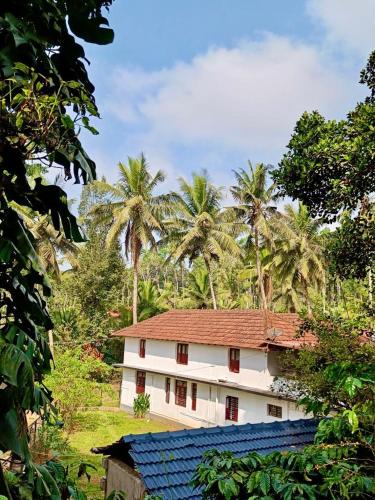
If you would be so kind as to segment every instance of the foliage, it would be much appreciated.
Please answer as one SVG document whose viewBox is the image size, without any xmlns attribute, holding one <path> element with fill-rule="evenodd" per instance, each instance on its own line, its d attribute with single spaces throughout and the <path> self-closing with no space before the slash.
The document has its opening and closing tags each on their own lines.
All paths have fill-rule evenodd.
<svg viewBox="0 0 375 500">
<path fill-rule="evenodd" d="M 149 167 L 143 154 L 138 158 L 128 158 L 128 166 L 119 162 L 120 180 L 114 186 L 102 181 L 96 181 L 96 189 L 110 198 L 106 202 L 93 207 L 92 212 L 98 222 L 111 223 L 106 239 L 108 246 L 118 240 L 120 236 L 124 234 L 124 246 L 126 258 L 131 255 L 133 270 L 133 322 L 136 323 L 138 318 L 138 308 L 137 304 L 138 290 L 139 262 L 142 248 L 148 245 L 156 246 L 155 233 L 162 231 L 162 217 L 168 206 L 168 195 L 157 195 L 153 193 L 157 185 L 164 181 L 164 173 L 159 170 L 153 177 L 149 171 Z"/>
<path fill-rule="evenodd" d="M 60 425 L 53 424 L 50 422 L 43 422 L 42 426 L 37 430 L 36 442 L 32 447 L 32 452 L 35 457 L 35 454 L 47 456 L 51 453 L 53 457 L 65 453 L 67 453 L 70 449 L 68 438 L 64 435 Z"/>
<path fill-rule="evenodd" d="M 273 274 L 281 285 L 279 294 L 274 300 L 282 300 L 286 302 L 290 311 L 301 311 L 301 295 L 310 313 L 313 307 L 310 300 L 309 287 L 317 290 L 325 287 L 325 265 L 323 251 L 323 239 L 319 232 L 321 224 L 319 220 L 315 220 L 310 217 L 306 207 L 300 202 L 297 211 L 291 204 L 284 207 L 285 213 L 276 218 L 272 222 L 275 232 L 274 245 L 275 249 L 268 258 L 272 263 Z"/>
<path fill-rule="evenodd" d="M 249 161 L 249 173 L 243 169 L 234 172 L 237 183 L 237 185 L 231 187 L 231 192 L 234 198 L 239 203 L 234 208 L 235 213 L 240 217 L 248 227 L 250 231 L 248 239 L 248 245 L 252 242 L 254 242 L 257 275 L 262 307 L 267 309 L 268 305 L 262 268 L 260 255 L 261 239 L 269 243 L 271 242 L 271 233 L 268 221 L 276 215 L 276 207 L 271 205 L 276 201 L 274 190 L 274 185 L 266 186 L 269 167 L 261 163 L 256 165 L 255 170 Z"/>
<path fill-rule="evenodd" d="M 96 406 L 100 406 L 103 391 L 110 391 L 109 383 L 111 372 L 111 368 L 100 360 L 92 356 L 88 355 L 79 348 L 73 350 L 69 349 L 57 354 L 55 362 L 56 366 L 52 373 L 46 377 L 46 384 L 52 389 L 55 400 L 55 404 L 64 422 L 64 427 L 69 434 L 72 431 L 76 421 L 76 416 L 79 409 L 83 407 Z"/>
<path fill-rule="evenodd" d="M 317 499 L 332 498 L 337 499 L 368 498 L 375 494 L 375 446 L 373 432 L 375 421 L 375 350 L 372 344 L 365 344 L 351 329 L 352 325 L 340 326 L 339 321 L 309 320 L 303 326 L 317 335 L 321 341 L 317 346 L 304 349 L 288 358 L 288 376 L 295 369 L 295 384 L 286 382 L 293 395 L 298 391 L 304 396 L 300 402 L 308 412 L 313 412 L 315 416 L 325 416 L 333 410 L 337 411 L 333 417 L 320 420 L 315 438 L 315 443 L 301 451 L 276 452 L 263 456 L 254 452 L 244 457 L 234 457 L 232 453 L 213 450 L 206 454 L 203 461 L 197 468 L 193 478 L 193 484 L 203 489 L 203 498 L 214 499 L 276 498 L 285 499 L 298 498 Z"/>
<path fill-rule="evenodd" d="M 297 123 L 286 153 L 273 175 L 280 188 L 281 194 L 297 198 L 307 206 L 312 216 L 320 216 L 326 221 L 334 221 L 346 210 L 352 219 L 344 218 L 344 227 L 338 231 L 336 244 L 331 248 L 336 262 L 336 270 L 343 276 L 364 277 L 367 270 L 374 262 L 375 237 L 373 207 L 368 198 L 375 190 L 375 166 L 374 161 L 375 137 L 373 132 L 375 123 L 375 100 L 374 93 L 375 53 L 371 53 L 367 66 L 362 72 L 360 82 L 366 84 L 370 91 L 370 96 L 356 106 L 354 110 L 348 113 L 347 119 L 337 122 L 333 120 L 326 121 L 318 112 L 304 113 Z"/>
<path fill-rule="evenodd" d="M 89 123 L 89 115 L 98 115 L 93 95 L 94 88 L 88 78 L 84 63 L 84 50 L 75 40 L 74 35 L 95 43 L 110 43 L 113 38 L 113 31 L 103 25 L 109 24 L 102 14 L 102 8 L 111 5 L 111 0 L 68 2 L 11 0 L 0 2 L 0 134 L 1 138 L 0 155 L 0 315 L 0 384 L 6 387 L 1 391 L 0 422 L 0 448 L 16 454 L 25 461 L 30 485 L 34 484 L 39 497 L 59 498 L 59 491 L 48 469 L 32 465 L 27 442 L 25 419 L 25 410 L 47 413 L 51 397 L 43 382 L 44 374 L 49 370 L 51 355 L 43 333 L 53 326 L 46 310 L 44 297 L 51 293 L 35 250 L 35 240 L 18 213 L 10 206 L 12 202 L 50 218 L 56 231 L 63 231 L 67 239 L 82 241 L 82 237 L 73 215 L 69 212 L 64 191 L 56 185 L 44 185 L 38 177 L 33 188 L 27 180 L 27 163 L 34 161 L 62 166 L 67 178 L 71 177 L 71 166 L 78 183 L 80 175 L 84 181 L 95 176 L 95 166 L 84 150 L 77 136 L 80 127 L 94 131 Z M 0 494 L 11 496 L 2 473 L 0 468 Z"/>
<path fill-rule="evenodd" d="M 165 223 L 167 235 L 163 241 L 172 245 L 172 257 L 178 262 L 186 258 L 191 261 L 195 260 L 198 256 L 202 256 L 207 270 L 213 307 L 217 309 L 216 297 L 212 279 L 211 266 L 213 261 L 219 261 L 227 251 L 237 256 L 241 253 L 239 247 L 234 238 L 235 233 L 234 226 L 227 213 L 220 210 L 220 202 L 222 198 L 221 190 L 210 183 L 205 175 L 194 174 L 192 184 L 181 178 L 180 183 L 181 194 L 177 193 L 171 194 L 174 201 L 174 215 Z"/>
<path fill-rule="evenodd" d="M 149 411 L 150 409 L 150 394 L 144 393 L 139 393 L 133 402 L 133 411 L 136 418 L 144 418 Z"/>
</svg>

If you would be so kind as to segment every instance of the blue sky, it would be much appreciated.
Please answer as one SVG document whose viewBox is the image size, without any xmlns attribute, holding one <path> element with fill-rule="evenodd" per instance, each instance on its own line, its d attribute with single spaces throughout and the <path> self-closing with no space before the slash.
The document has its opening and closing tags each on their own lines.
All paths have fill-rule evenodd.
<svg viewBox="0 0 375 500">
<path fill-rule="evenodd" d="M 95 124 L 101 134 L 97 137 L 83 136 L 83 142 L 97 164 L 98 176 L 105 175 L 111 182 L 116 179 L 116 163 L 144 151 L 152 169 L 162 168 L 168 174 L 164 190 L 176 188 L 176 176 L 189 176 L 191 172 L 207 169 L 213 181 L 220 185 L 231 185 L 233 170 L 245 165 L 247 160 L 276 164 L 280 160 L 296 121 L 303 111 L 317 109 L 329 118 L 341 118 L 365 93 L 357 81 L 370 50 L 374 48 L 375 18 L 375 0 L 116 0 L 109 14 L 110 25 L 115 29 L 115 42 L 109 46 L 86 46 L 86 53 L 91 62 L 90 75 L 96 87 L 96 95 L 102 118 Z M 66 186 L 70 194 L 78 198 L 78 189 Z"/>
</svg>

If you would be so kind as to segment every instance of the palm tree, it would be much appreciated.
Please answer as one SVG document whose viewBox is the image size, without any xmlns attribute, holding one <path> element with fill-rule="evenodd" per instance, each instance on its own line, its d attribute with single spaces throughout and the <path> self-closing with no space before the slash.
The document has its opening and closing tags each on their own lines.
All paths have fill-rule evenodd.
<svg viewBox="0 0 375 500">
<path fill-rule="evenodd" d="M 276 207 L 271 205 L 275 200 L 274 183 L 267 188 L 267 177 L 268 167 L 262 163 L 256 165 L 254 170 L 252 163 L 248 162 L 249 167 L 248 171 L 242 169 L 234 172 L 237 183 L 237 185 L 231 187 L 231 192 L 234 198 L 239 204 L 233 209 L 250 228 L 251 232 L 250 238 L 253 242 L 255 249 L 255 255 L 258 284 L 262 307 L 268 309 L 268 302 L 264 282 L 263 269 L 261 263 L 261 240 L 271 242 L 271 234 L 269 221 L 277 212 Z"/>
<path fill-rule="evenodd" d="M 325 272 L 322 235 L 320 234 L 321 222 L 310 217 L 307 208 L 300 202 L 297 210 L 291 205 L 285 205 L 285 214 L 272 222 L 277 236 L 275 240 L 275 247 L 273 259 L 273 267 L 276 277 L 281 285 L 280 297 L 291 310 L 298 310 L 301 306 L 301 298 L 304 299 L 308 312 L 311 313 L 311 303 L 309 295 L 309 288 L 318 289 L 325 286 L 324 280 Z"/>
<path fill-rule="evenodd" d="M 110 228 L 107 234 L 106 241 L 108 247 L 123 234 L 126 259 L 130 253 L 133 270 L 133 296 L 132 300 L 133 324 L 137 324 L 138 314 L 138 283 L 140 255 L 142 248 L 148 245 L 155 247 L 155 233 L 162 231 L 162 217 L 167 209 L 168 195 L 154 195 L 154 191 L 157 185 L 165 180 L 164 174 L 160 170 L 152 176 L 145 158 L 143 154 L 138 158 L 128 158 L 128 164 L 119 163 L 120 178 L 118 182 L 112 185 L 102 180 L 95 183 L 98 190 L 107 195 L 109 199 L 107 203 L 96 205 L 91 211 L 101 221 L 110 221 Z"/>
<path fill-rule="evenodd" d="M 58 256 L 61 256 L 68 261 L 73 269 L 78 267 L 77 255 L 79 252 L 79 247 L 73 242 L 65 237 L 63 233 L 55 229 L 49 215 L 39 215 L 27 207 L 21 206 L 12 201 L 12 206 L 22 217 L 26 226 L 35 238 L 35 249 L 47 273 L 51 275 L 58 281 L 60 281 L 61 275 Z"/>
<path fill-rule="evenodd" d="M 213 308 L 217 310 L 217 304 L 212 277 L 212 262 L 220 260 L 226 251 L 236 255 L 240 255 L 240 249 L 234 238 L 234 225 L 229 219 L 227 213 L 219 209 L 222 198 L 221 190 L 210 183 L 205 175 L 193 174 L 193 181 L 191 185 L 183 179 L 179 179 L 181 194 L 173 193 L 173 198 L 175 202 L 175 215 L 166 225 L 169 234 L 167 240 L 174 244 L 173 256 L 178 262 L 188 257 L 191 261 L 199 256 L 203 257 L 207 271 Z"/>
<path fill-rule="evenodd" d="M 188 298 L 192 300 L 195 308 L 200 309 L 206 309 L 209 302 L 210 288 L 208 274 L 207 270 L 201 267 L 188 274 L 188 286 L 185 290 L 185 293 Z"/>
</svg>

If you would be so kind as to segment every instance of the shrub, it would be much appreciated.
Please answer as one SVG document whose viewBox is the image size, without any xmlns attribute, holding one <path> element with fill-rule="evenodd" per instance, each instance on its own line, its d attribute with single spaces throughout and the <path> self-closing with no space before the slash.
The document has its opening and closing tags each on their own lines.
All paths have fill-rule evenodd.
<svg viewBox="0 0 375 500">
<path fill-rule="evenodd" d="M 133 408 L 134 414 L 136 418 L 144 418 L 147 413 L 150 409 L 150 394 L 144 393 L 140 393 L 142 394 L 138 394 L 133 403 Z"/>
</svg>

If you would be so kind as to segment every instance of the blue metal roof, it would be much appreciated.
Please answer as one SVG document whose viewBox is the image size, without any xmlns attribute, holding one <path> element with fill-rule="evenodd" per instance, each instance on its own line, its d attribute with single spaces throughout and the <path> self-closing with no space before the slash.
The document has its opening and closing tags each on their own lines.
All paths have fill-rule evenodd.
<svg viewBox="0 0 375 500">
<path fill-rule="evenodd" d="M 198 490 L 193 490 L 189 484 L 193 473 L 201 459 L 204 452 L 211 449 L 232 451 L 236 456 L 242 456 L 252 451 L 265 454 L 275 451 L 288 450 L 301 448 L 313 441 L 318 421 L 309 419 L 255 424 L 234 425 L 222 427 L 192 429 L 170 432 L 152 433 L 124 436 L 121 441 L 126 447 L 136 469 L 140 474 L 150 494 L 159 495 L 165 500 L 200 499 L 201 495 Z"/>
</svg>

